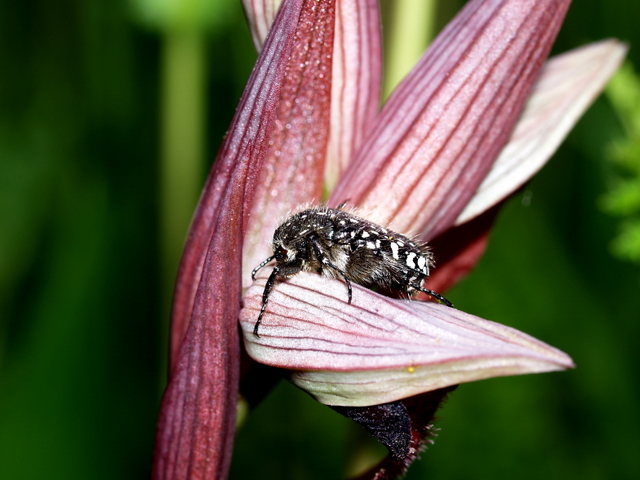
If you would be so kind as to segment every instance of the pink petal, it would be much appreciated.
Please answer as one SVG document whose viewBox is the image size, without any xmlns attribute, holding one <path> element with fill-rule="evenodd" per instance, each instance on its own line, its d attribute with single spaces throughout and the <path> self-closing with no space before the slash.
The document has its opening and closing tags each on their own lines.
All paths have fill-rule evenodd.
<svg viewBox="0 0 640 480">
<path fill-rule="evenodd" d="M 286 71 L 279 95 L 271 100 L 278 102 L 275 121 L 269 133 L 268 142 L 260 146 L 267 149 L 264 166 L 256 177 L 258 181 L 253 207 L 248 217 L 250 221 L 244 243 L 243 278 L 246 287 L 251 283 L 250 273 L 253 268 L 271 254 L 271 242 L 273 233 L 283 216 L 294 207 L 310 202 L 319 203 L 322 195 L 326 154 L 329 134 L 331 98 L 332 61 L 335 15 L 333 0 L 314 1 L 316 7 L 300 19 L 293 48 L 287 59 Z"/>
<path fill-rule="evenodd" d="M 279 284 L 271 295 L 258 338 L 252 332 L 260 308 L 264 278 L 249 289 L 244 298 L 245 304 L 240 316 L 247 351 L 256 361 L 273 366 L 292 370 L 291 381 L 327 405 L 364 406 L 389 402 L 448 386 L 492 377 L 559 370 L 574 367 L 567 355 L 517 330 L 438 304 L 388 298 L 354 284 L 352 305 L 346 304 L 346 287 L 343 282 L 314 275 L 301 273 Z"/>
<path fill-rule="evenodd" d="M 423 238 L 432 238 L 451 226 L 482 181 L 507 140 L 559 29 L 569 4 L 570 0 L 471 0 L 438 37 L 415 68 L 389 99 L 369 137 L 331 195 L 330 203 L 335 205 L 346 198 L 372 212 L 373 216 L 400 232 L 418 231 Z"/>
<path fill-rule="evenodd" d="M 331 107 L 331 124 L 330 139 L 325 170 L 325 188 L 330 191 L 335 185 L 340 175 L 362 143 L 378 112 L 380 99 L 381 79 L 381 30 L 377 0 L 337 0 L 336 4 L 337 8 L 332 80 Z"/>
<path fill-rule="evenodd" d="M 455 221 L 458 225 L 468 221 L 504 199 L 523 185 L 546 163 L 578 120 L 599 94 L 623 61 L 629 47 L 615 40 L 607 40 L 582 47 L 550 59 L 545 65 L 510 139 L 472 199 Z"/>
<path fill-rule="evenodd" d="M 272 25 L 279 7 L 282 0 L 242 0 L 242 2 L 247 20 L 248 21 L 254 44 L 257 51 L 261 50 L 270 29 Z"/>
</svg>

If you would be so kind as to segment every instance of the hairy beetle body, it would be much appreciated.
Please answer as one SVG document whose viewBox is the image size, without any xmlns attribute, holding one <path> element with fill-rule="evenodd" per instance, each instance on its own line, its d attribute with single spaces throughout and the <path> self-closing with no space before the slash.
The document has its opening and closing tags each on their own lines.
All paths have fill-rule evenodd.
<svg viewBox="0 0 640 480">
<path fill-rule="evenodd" d="M 311 208 L 292 215 L 276 229 L 273 239 L 273 256 L 266 259 L 252 272 L 252 278 L 265 265 L 275 259 L 276 264 L 265 285 L 262 307 L 253 332 L 256 336 L 271 292 L 278 278 L 290 277 L 301 271 L 316 272 L 326 276 L 343 279 L 347 285 L 349 304 L 352 297 L 351 282 L 369 287 L 377 286 L 399 290 L 410 296 L 420 290 L 451 307 L 450 302 L 440 295 L 422 287 L 423 280 L 429 276 L 429 270 L 433 265 L 433 255 L 425 245 L 420 245 L 405 236 L 342 210 L 342 206 L 336 209 L 325 207 Z"/>
</svg>

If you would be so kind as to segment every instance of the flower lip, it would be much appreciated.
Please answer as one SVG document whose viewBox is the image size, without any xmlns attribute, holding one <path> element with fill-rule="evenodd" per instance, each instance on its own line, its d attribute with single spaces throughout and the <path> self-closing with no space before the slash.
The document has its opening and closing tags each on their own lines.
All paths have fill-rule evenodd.
<svg viewBox="0 0 640 480">
<path fill-rule="evenodd" d="M 571 368 L 575 365 L 566 354 L 517 330 L 439 304 L 389 298 L 354 284 L 352 305 L 348 305 L 344 282 L 303 272 L 278 283 L 272 294 L 258 338 L 251 334 L 260 309 L 266 271 L 247 292 L 240 319 L 247 351 L 257 361 L 276 367 L 294 370 L 292 380 L 320 400 L 331 405 L 367 405 L 396 400 L 437 388 L 496 376 L 542 372 Z"/>
</svg>

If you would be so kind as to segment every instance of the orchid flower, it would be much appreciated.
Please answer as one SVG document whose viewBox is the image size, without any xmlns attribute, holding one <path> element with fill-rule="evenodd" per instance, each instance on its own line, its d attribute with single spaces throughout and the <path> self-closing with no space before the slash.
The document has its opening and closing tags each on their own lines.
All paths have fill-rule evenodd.
<svg viewBox="0 0 640 480">
<path fill-rule="evenodd" d="M 389 298 L 355 285 L 352 304 L 348 306 L 343 282 L 303 273 L 276 285 L 258 337 L 251 334 L 260 306 L 265 273 L 252 286 L 250 270 L 271 254 L 270 237 L 283 216 L 305 204 L 338 205 L 346 201 L 371 220 L 430 243 L 439 264 L 427 287 L 443 291 L 467 273 L 482 254 L 492 220 L 501 204 L 542 166 L 621 61 L 625 48 L 612 39 L 545 62 L 570 0 L 471 0 L 434 42 L 417 65 L 378 112 L 381 70 L 379 14 L 375 0 L 284 0 L 269 30 L 269 12 L 277 11 L 273 3 L 247 0 L 245 6 L 261 53 L 206 184 L 190 230 L 177 281 L 172 321 L 170 379 L 159 414 L 153 479 L 226 478 L 231 456 L 240 374 L 241 342 L 237 320 L 241 322 L 245 348 L 256 361 L 290 371 L 288 378 L 320 401 L 361 423 L 381 439 L 380 424 L 398 423 L 398 438 L 385 440 L 391 456 L 363 478 L 393 478 L 402 473 L 428 440 L 431 419 L 442 397 L 457 384 L 489 377 L 565 369 L 574 366 L 569 356 L 523 333 L 455 309 L 431 303 Z M 398 439 L 404 447 L 393 450 Z"/>
</svg>

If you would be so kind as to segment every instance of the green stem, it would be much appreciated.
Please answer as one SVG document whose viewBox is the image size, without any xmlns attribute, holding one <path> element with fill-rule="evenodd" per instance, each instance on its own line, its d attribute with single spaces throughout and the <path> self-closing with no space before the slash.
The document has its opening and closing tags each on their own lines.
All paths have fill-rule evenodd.
<svg viewBox="0 0 640 480">
<path fill-rule="evenodd" d="M 390 22 L 386 23 L 389 34 L 385 39 L 385 75 L 383 87 L 383 97 L 387 98 L 392 91 L 416 63 L 433 37 L 436 23 L 436 0 L 392 0 L 389 6 L 389 11 Z"/>
<path fill-rule="evenodd" d="M 169 30 L 163 37 L 161 74 L 161 107 L 160 182 L 160 215 L 161 253 L 163 312 L 169 312 L 178 265 L 189 225 L 202 187 L 205 149 L 206 64 L 205 59 L 206 46 L 203 31 L 193 30 Z"/>
</svg>

